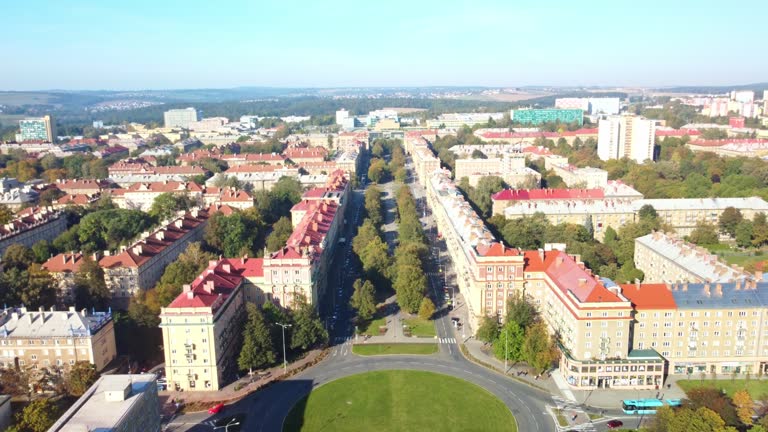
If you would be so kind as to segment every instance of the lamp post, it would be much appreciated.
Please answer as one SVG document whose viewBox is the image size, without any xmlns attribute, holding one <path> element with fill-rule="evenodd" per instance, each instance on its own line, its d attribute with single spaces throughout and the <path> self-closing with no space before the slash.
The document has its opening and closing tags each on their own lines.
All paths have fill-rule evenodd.
<svg viewBox="0 0 768 432">
<path fill-rule="evenodd" d="M 287 374 L 287 359 L 286 355 L 285 336 L 285 328 L 289 328 L 293 326 L 291 324 L 287 324 L 275 323 L 278 325 L 282 327 L 282 340 L 283 344 L 284 366 L 284 374 Z"/>
</svg>

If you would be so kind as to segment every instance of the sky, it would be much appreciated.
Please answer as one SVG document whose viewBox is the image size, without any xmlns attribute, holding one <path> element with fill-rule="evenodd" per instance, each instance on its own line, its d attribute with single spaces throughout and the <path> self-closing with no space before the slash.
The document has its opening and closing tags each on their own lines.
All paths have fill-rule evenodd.
<svg viewBox="0 0 768 432">
<path fill-rule="evenodd" d="M 679 0 L 607 1 L 539 1 L 365 0 L 350 1 L 284 0 L 137 0 L 93 1 L 28 0 L 3 2 L 1 7 L 0 46 L 4 61 L 0 71 L 0 90 L 228 88 L 246 86 L 298 87 L 417 86 L 621 86 L 734 85 L 768 81 L 768 56 L 765 48 L 768 0 L 745 0 L 740 2 Z"/>
</svg>

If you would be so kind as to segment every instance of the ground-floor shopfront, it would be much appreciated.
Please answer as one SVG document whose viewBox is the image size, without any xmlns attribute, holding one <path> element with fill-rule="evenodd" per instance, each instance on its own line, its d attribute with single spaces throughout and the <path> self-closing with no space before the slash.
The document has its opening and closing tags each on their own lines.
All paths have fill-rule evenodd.
<svg viewBox="0 0 768 432">
<path fill-rule="evenodd" d="M 567 383 L 575 388 L 584 389 L 609 388 L 634 389 L 658 389 L 663 385 L 665 373 L 665 360 L 653 350 L 634 350 L 625 359 L 587 360 L 580 360 L 572 358 L 567 352 L 563 351 L 560 368 Z"/>
</svg>

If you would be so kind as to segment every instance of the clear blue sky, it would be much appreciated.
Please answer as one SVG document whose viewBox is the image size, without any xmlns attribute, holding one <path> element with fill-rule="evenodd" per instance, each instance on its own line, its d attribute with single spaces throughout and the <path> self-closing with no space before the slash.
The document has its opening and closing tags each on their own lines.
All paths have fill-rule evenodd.
<svg viewBox="0 0 768 432">
<path fill-rule="evenodd" d="M 228 87 L 244 86 L 315 87 L 455 85 L 513 86 L 528 85 L 625 85 L 732 84 L 768 81 L 767 34 L 768 0 L 725 1 L 657 0 L 641 1 L 507 1 L 395 0 L 386 1 L 196 0 L 137 0 L 95 1 L 27 0 L 5 1 L 0 9 L 0 49 L 4 61 L 0 71 L 0 89 L 118 89 Z"/>
</svg>

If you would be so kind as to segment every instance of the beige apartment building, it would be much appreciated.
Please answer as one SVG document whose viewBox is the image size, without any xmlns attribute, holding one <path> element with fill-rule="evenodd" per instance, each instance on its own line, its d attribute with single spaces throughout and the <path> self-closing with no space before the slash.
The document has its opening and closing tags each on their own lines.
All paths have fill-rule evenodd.
<svg viewBox="0 0 768 432">
<path fill-rule="evenodd" d="M 520 153 L 512 153 L 499 158 L 486 158 L 488 159 L 476 158 L 456 159 L 455 164 L 455 179 L 460 180 L 465 177 L 467 177 L 471 186 L 476 187 L 482 177 L 489 176 L 500 176 L 510 187 L 517 188 L 532 188 L 540 186 L 541 176 L 536 170 L 526 167 L 526 158 L 524 154 Z"/>
<path fill-rule="evenodd" d="M 189 243 L 197 241 L 201 239 L 210 214 L 208 210 L 194 209 L 174 219 L 166 225 L 150 234 L 146 235 L 134 244 L 115 255 L 105 252 L 99 263 L 104 270 L 106 284 L 112 293 L 114 301 L 119 304 L 124 303 L 139 290 L 146 290 L 154 286 L 160 278 L 168 265 L 174 261 L 186 248 Z"/>
<path fill-rule="evenodd" d="M 608 185 L 608 175 L 607 171 L 601 169 L 590 167 L 579 168 L 569 164 L 563 164 L 561 165 L 552 165 L 551 168 L 557 176 L 561 177 L 564 183 L 571 188 L 585 188 L 590 189 L 603 188 Z"/>
<path fill-rule="evenodd" d="M 715 225 L 717 225 L 720 216 L 726 208 L 731 207 L 739 209 L 745 219 L 752 219 L 758 213 L 768 213 L 768 202 L 758 197 L 748 197 L 744 198 L 701 198 L 679 199 L 645 199 L 634 201 L 633 205 L 637 211 L 644 205 L 651 205 L 656 211 L 660 220 L 672 227 L 678 235 L 683 236 L 689 235 L 700 221 Z"/>
<path fill-rule="evenodd" d="M 74 300 L 74 294 L 73 289 L 75 281 L 75 276 L 84 260 L 84 255 L 80 252 L 75 252 L 69 253 L 65 252 L 52 257 L 42 264 L 42 269 L 48 271 L 56 282 L 58 289 L 58 299 Z M 94 253 L 93 260 L 98 262 L 98 256 Z"/>
<path fill-rule="evenodd" d="M 243 286 L 243 270 L 234 266 L 227 260 L 214 261 L 189 285 L 185 285 L 181 294 L 166 307 L 162 308 L 160 315 L 168 388 L 177 391 L 216 391 L 232 380 L 237 372 L 235 358 L 239 348 L 237 343 L 245 316 L 245 300 Z"/>
<path fill-rule="evenodd" d="M 712 255 L 705 249 L 687 242 L 673 234 L 668 234 L 660 232 L 654 232 L 645 236 L 635 239 L 635 247 L 634 260 L 636 268 L 644 272 L 644 282 L 659 283 L 692 282 L 730 282 L 739 279 L 747 279 L 752 277 L 749 273 L 744 272 L 742 268 L 732 267 L 720 261 L 717 255 Z"/>
<path fill-rule="evenodd" d="M 37 370 L 41 368 L 63 370 L 80 361 L 86 361 L 94 365 L 99 372 L 103 369 L 117 356 L 113 320 L 110 312 L 101 312 L 91 313 L 85 309 L 78 311 L 72 306 L 67 311 L 45 310 L 31 311 L 24 307 L 17 309 L 5 309 L 0 317 L 0 366 L 6 368 L 19 368 L 23 370 Z"/>
<path fill-rule="evenodd" d="M 64 231 L 66 230 L 66 222 L 65 218 L 61 217 L 62 213 L 46 207 L 42 208 L 38 207 L 34 207 L 25 209 L 18 213 L 14 219 L 3 225 L 0 225 L 0 256 L 2 256 L 7 248 L 12 244 L 20 244 L 30 248 L 39 241 L 44 240 L 51 241 Z"/>
</svg>

